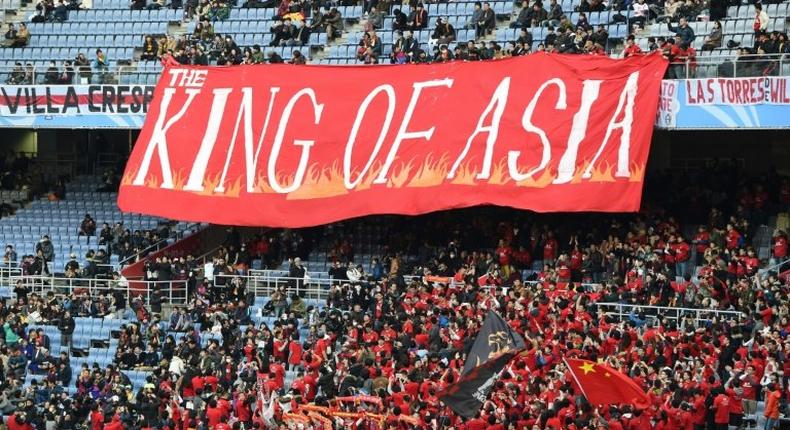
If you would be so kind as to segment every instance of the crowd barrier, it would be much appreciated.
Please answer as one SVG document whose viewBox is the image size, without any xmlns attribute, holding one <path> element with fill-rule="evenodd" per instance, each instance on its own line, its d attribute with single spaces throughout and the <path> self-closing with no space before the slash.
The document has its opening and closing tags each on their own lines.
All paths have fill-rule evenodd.
<svg viewBox="0 0 790 430">
<path fill-rule="evenodd" d="M 123 278 L 107 279 L 71 278 L 55 276 L 31 276 L 23 275 L 18 267 L 0 267 L 0 287 L 13 289 L 19 282 L 33 293 L 45 295 L 51 292 L 57 295 L 84 294 L 96 295 L 107 292 L 111 288 L 122 291 L 129 299 L 139 298 L 149 305 L 151 292 L 157 287 L 162 291 L 162 302 L 177 305 L 187 305 L 188 280 L 150 281 Z M 332 284 L 340 281 L 329 277 L 310 277 L 298 278 L 282 276 L 282 271 L 262 270 L 253 270 L 244 276 L 234 275 L 213 275 L 214 288 L 230 288 L 233 279 L 240 278 L 244 280 L 247 292 L 257 297 L 270 297 L 277 288 L 281 288 L 289 295 L 298 294 L 306 299 L 323 301 L 327 299 Z M 652 306 L 619 303 L 601 302 L 596 304 L 598 308 L 610 315 L 625 320 L 633 314 L 641 314 L 646 320 L 653 320 L 660 317 L 679 323 L 687 315 L 692 316 L 697 323 L 707 323 L 715 320 L 741 319 L 744 315 L 739 311 Z M 433 281 L 459 285 L 448 278 L 409 276 L 406 281 Z M 596 289 L 599 284 L 583 284 L 587 290 Z M 135 283 L 134 288 L 130 288 L 129 283 Z M 528 281 L 529 285 L 539 281 Z"/>
</svg>

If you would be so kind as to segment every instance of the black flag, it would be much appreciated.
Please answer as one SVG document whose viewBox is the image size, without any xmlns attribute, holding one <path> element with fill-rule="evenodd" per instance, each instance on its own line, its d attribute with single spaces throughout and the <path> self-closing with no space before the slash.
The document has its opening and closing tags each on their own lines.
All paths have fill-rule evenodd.
<svg viewBox="0 0 790 430">
<path fill-rule="evenodd" d="M 439 395 L 440 400 L 458 414 L 466 418 L 474 417 L 482 406 L 493 386 L 500 372 L 511 359 L 525 348 L 525 343 L 522 337 L 508 326 L 504 320 L 494 311 L 490 310 L 466 360 L 460 380 L 454 384 L 450 385 L 444 392 Z"/>
</svg>

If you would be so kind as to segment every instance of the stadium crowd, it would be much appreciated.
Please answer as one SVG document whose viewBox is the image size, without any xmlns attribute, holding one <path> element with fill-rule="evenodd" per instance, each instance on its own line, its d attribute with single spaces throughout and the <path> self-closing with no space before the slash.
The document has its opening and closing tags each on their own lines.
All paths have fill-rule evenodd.
<svg viewBox="0 0 790 430">
<path fill-rule="evenodd" d="M 97 291 L 39 295 L 20 282 L 14 299 L 0 304 L 2 382 L 0 386 L 0 405 L 11 429 L 148 429 L 352 428 L 361 429 L 680 429 L 774 428 L 787 406 L 790 347 L 787 272 L 788 245 L 786 232 L 774 231 L 769 261 L 758 261 L 752 242 L 757 226 L 790 206 L 790 181 L 773 174 L 751 181 L 740 181 L 735 167 L 725 163 L 693 178 L 666 172 L 648 180 L 645 207 L 640 215 L 555 216 L 551 219 L 507 210 L 464 210 L 413 218 L 367 219 L 360 223 L 385 222 L 399 234 L 376 238 L 385 249 L 367 268 L 355 263 L 354 220 L 330 226 L 335 242 L 328 253 L 333 281 L 323 303 L 307 302 L 301 297 L 311 283 L 303 264 L 320 237 L 315 229 L 274 231 L 245 240 L 235 229 L 229 229 L 226 243 L 210 265 L 201 266 L 195 259 L 149 260 L 146 279 L 188 279 L 189 299 L 186 305 L 168 306 L 166 291 L 154 288 L 148 302 L 126 296 L 124 282 L 111 281 Z M 495 310 L 526 339 L 528 348 L 507 366 L 476 417 L 465 421 L 447 410 L 436 396 L 459 378 L 467 353 L 488 309 Z M 118 341 L 111 365 L 86 364 L 74 375 L 68 362 L 81 351 L 51 352 L 47 334 L 27 328 L 31 323 L 57 325 L 67 346 L 75 329 L 74 316 L 117 318 L 129 308 L 135 316 L 114 333 Z M 649 394 L 651 404 L 634 406 L 589 405 L 565 373 L 564 357 L 597 359 L 627 374 Z M 288 258 L 291 278 L 275 289 L 264 306 L 258 308 L 243 276 L 254 258 L 273 268 Z M 640 305 L 624 316 L 597 306 L 600 301 Z M 133 392 L 127 371 L 150 370 L 146 384 Z M 700 321 L 692 312 L 673 319 L 672 307 L 703 309 Z M 21 385 L 28 373 L 37 381 L 26 388 Z M 739 311 L 739 316 L 712 313 L 716 310 Z M 767 266 L 772 271 L 761 277 L 756 270 Z M 669 307 L 658 313 L 647 305 Z M 64 388 L 76 387 L 71 397 Z"/>
</svg>

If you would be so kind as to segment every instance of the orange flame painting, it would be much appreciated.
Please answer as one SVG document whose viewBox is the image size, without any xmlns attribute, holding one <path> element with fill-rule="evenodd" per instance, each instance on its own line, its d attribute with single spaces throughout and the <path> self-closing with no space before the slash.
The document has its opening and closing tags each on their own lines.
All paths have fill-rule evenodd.
<svg viewBox="0 0 790 430">
<path fill-rule="evenodd" d="M 428 154 L 422 163 L 416 166 L 414 158 L 406 162 L 396 159 L 392 166 L 386 186 L 390 188 L 422 188 L 439 186 L 444 183 L 473 186 L 479 183 L 487 183 L 491 185 L 506 185 L 511 181 L 506 158 L 502 158 L 492 166 L 491 173 L 487 180 L 478 180 L 477 175 L 480 167 L 471 159 L 461 164 L 452 179 L 448 180 L 447 175 L 449 171 L 449 154 L 445 153 L 440 158 L 434 158 L 432 154 Z M 339 160 L 334 160 L 330 167 L 320 167 L 317 162 L 309 166 L 300 187 L 285 197 L 290 200 L 316 199 L 333 197 L 370 189 L 384 165 L 379 161 L 375 161 L 359 183 L 353 190 L 348 190 L 345 186 L 342 164 Z M 567 184 L 598 183 L 608 183 L 624 180 L 631 182 L 643 182 L 646 167 L 632 162 L 630 169 L 631 174 L 629 178 L 616 178 L 614 174 L 615 166 L 605 162 L 596 163 L 591 170 L 591 176 L 587 178 L 582 177 L 590 165 L 589 161 L 585 160 L 574 168 L 572 179 Z M 203 182 L 203 191 L 195 193 L 199 195 L 238 198 L 246 188 L 243 176 L 224 181 L 224 192 L 214 192 L 220 184 L 221 173 L 207 174 Z M 542 188 L 549 187 L 558 176 L 558 172 L 550 166 L 533 176 L 515 183 L 518 187 Z M 256 178 L 252 187 L 255 193 L 274 194 L 266 175 L 261 172 Z M 182 168 L 173 174 L 173 190 L 183 190 L 187 176 Z M 293 183 L 295 175 L 280 171 L 276 178 L 282 186 Z M 156 175 L 151 174 L 146 178 L 144 186 L 159 189 L 161 181 Z M 131 185 L 136 175 L 136 170 L 129 170 L 122 176 L 121 185 Z M 352 170 L 352 178 L 356 178 L 359 170 Z"/>
<path fill-rule="evenodd" d="M 432 158 L 432 154 L 429 153 L 426 158 L 424 163 L 420 167 L 414 177 L 408 182 L 408 187 L 431 187 L 439 185 L 444 181 L 450 168 L 449 163 L 449 158 L 447 154 L 442 155 L 439 159 L 433 160 Z"/>
<path fill-rule="evenodd" d="M 343 172 L 339 162 L 335 160 L 331 167 L 321 169 L 317 164 L 310 165 L 307 170 L 302 185 L 296 190 L 287 195 L 287 200 L 326 198 L 332 197 L 348 193 L 343 180 Z"/>
</svg>

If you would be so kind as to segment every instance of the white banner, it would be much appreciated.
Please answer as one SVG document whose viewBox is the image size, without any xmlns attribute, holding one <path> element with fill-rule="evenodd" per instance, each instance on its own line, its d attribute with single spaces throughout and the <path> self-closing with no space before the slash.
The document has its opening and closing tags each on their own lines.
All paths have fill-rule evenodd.
<svg viewBox="0 0 790 430">
<path fill-rule="evenodd" d="M 753 77 L 749 78 L 721 78 L 691 79 L 685 81 L 686 89 L 686 104 L 691 105 L 742 105 L 775 104 L 785 105 L 790 104 L 790 91 L 788 87 L 790 77 Z"/>
<path fill-rule="evenodd" d="M 144 115 L 148 110 L 149 105 L 153 96 L 154 86 L 136 85 L 0 85 L 0 116 L 63 116 L 86 115 Z"/>
</svg>

